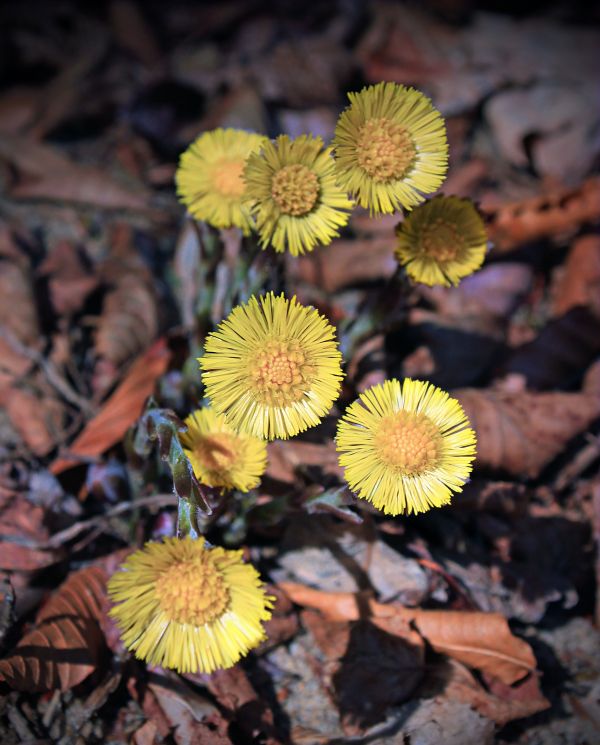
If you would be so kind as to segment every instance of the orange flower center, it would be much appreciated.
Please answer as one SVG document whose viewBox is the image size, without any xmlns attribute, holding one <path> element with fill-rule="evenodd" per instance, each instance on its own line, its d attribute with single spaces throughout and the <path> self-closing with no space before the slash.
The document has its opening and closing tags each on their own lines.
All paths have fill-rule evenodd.
<svg viewBox="0 0 600 745">
<path fill-rule="evenodd" d="M 245 185 L 243 180 L 244 162 L 241 160 L 231 160 L 223 159 L 214 165 L 213 181 L 214 187 L 221 195 L 228 197 L 241 197 L 245 189 Z"/>
<path fill-rule="evenodd" d="M 423 251 L 429 256 L 440 262 L 450 261 L 456 259 L 457 255 L 465 248 L 464 239 L 457 229 L 456 225 L 440 217 L 423 229 L 420 243 Z"/>
<path fill-rule="evenodd" d="M 249 364 L 249 371 L 257 401 L 272 406 L 286 406 L 300 400 L 309 387 L 314 378 L 315 368 L 296 340 L 286 341 L 271 339 L 265 343 L 264 347 L 256 352 Z"/>
<path fill-rule="evenodd" d="M 375 118 L 367 121 L 360 129 L 356 148 L 358 164 L 374 181 L 385 182 L 402 178 L 410 167 L 416 154 L 416 150 L 411 137 L 405 128 L 401 125 L 383 118 Z"/>
<path fill-rule="evenodd" d="M 319 184 L 317 176 L 307 166 L 300 164 L 292 164 L 284 167 L 273 176 L 271 188 L 272 197 L 283 213 L 295 216 L 301 216 L 311 211 L 317 200 L 319 192 Z"/>
<path fill-rule="evenodd" d="M 382 419 L 377 432 L 374 443 L 380 459 L 387 465 L 395 469 L 403 475 L 413 475 L 425 472 L 435 467 L 439 459 L 441 448 L 441 434 L 435 424 L 424 415 L 412 412 L 401 411 Z"/>
<path fill-rule="evenodd" d="M 239 439 L 234 435 L 226 433 L 216 433 L 203 436 L 198 442 L 194 443 L 194 448 L 195 454 L 198 459 L 207 470 L 221 473 L 229 471 L 234 464 L 240 451 L 240 444 Z"/>
<path fill-rule="evenodd" d="M 223 615 L 229 606 L 229 592 L 223 576 L 210 555 L 210 551 L 206 551 L 194 560 L 182 561 L 171 565 L 160 575 L 155 584 L 155 591 L 161 608 L 170 621 L 178 623 L 199 626 L 213 621 Z"/>
</svg>

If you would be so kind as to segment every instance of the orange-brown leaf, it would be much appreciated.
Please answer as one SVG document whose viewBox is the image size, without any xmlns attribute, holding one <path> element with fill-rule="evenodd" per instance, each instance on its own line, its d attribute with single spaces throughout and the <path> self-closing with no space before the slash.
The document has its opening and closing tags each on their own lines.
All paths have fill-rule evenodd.
<svg viewBox="0 0 600 745">
<path fill-rule="evenodd" d="M 163 338 L 157 341 L 152 347 L 133 364 L 125 378 L 107 401 L 102 409 L 86 426 L 70 447 L 70 452 L 77 456 L 97 456 L 120 441 L 140 414 L 145 401 L 153 392 L 156 381 L 166 370 L 171 355 Z M 55 475 L 77 464 L 79 460 L 67 457 L 56 459 L 51 466 L 51 470 Z"/>
<path fill-rule="evenodd" d="M 600 413 L 600 397 L 596 392 L 584 390 L 580 393 L 566 393 L 558 392 L 540 393 L 523 391 L 515 392 L 499 390 L 460 389 L 453 392 L 464 408 L 477 434 L 477 463 L 486 467 L 505 470 L 517 476 L 535 478 L 563 449 L 570 439 L 587 428 Z"/>
<path fill-rule="evenodd" d="M 29 691 L 66 690 L 80 683 L 94 671 L 104 644 L 100 623 L 107 576 L 101 567 L 91 566 L 73 574 L 49 600 L 38 615 L 36 627 L 24 636 L 11 654 L 0 662 L 0 679 L 14 689 Z"/>
<path fill-rule="evenodd" d="M 554 293 L 553 315 L 561 316 L 574 307 L 581 306 L 588 306 L 596 317 L 600 319 L 600 235 L 585 235 L 575 241 L 568 255 Z"/>
<path fill-rule="evenodd" d="M 522 678 L 536 668 L 536 661 L 530 646 L 524 641 L 513 635 L 505 618 L 501 614 L 466 611 L 425 610 L 405 608 L 397 604 L 383 604 L 369 599 L 368 608 L 372 622 L 389 633 L 403 635 L 409 624 L 413 625 L 436 651 L 447 655 L 497 678 L 509 685 Z M 356 594 L 348 593 L 327 593 L 300 584 L 280 582 L 280 587 L 295 603 L 318 609 L 331 620 L 356 620 L 361 618 Z"/>
</svg>

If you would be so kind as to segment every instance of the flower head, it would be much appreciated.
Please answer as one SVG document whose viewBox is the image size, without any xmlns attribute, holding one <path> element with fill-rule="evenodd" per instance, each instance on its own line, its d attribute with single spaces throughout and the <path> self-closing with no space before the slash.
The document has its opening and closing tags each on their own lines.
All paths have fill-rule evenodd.
<svg viewBox="0 0 600 745">
<path fill-rule="evenodd" d="M 258 485 L 266 467 L 267 460 L 266 445 L 264 441 L 246 434 L 236 432 L 228 423 L 224 416 L 216 413 L 209 406 L 194 412 L 184 420 L 188 431 L 180 436 L 181 443 L 192 465 L 195 474 L 200 482 L 212 487 L 234 488 L 243 491 L 248 491 Z"/>
<path fill-rule="evenodd" d="M 414 209 L 396 228 L 397 244 L 395 254 L 399 262 L 404 265 L 409 276 L 416 281 L 429 285 L 457 285 L 461 279 L 480 268 L 485 257 L 487 238 L 484 222 L 471 201 L 454 196 L 437 196 Z"/>
<path fill-rule="evenodd" d="M 240 227 L 247 236 L 252 228 L 252 222 L 247 209 L 242 203 L 245 188 L 242 176 L 247 158 L 253 152 L 259 150 L 265 138 L 261 135 L 240 130 L 219 128 L 199 136 L 181 156 L 175 179 L 180 200 L 186 205 L 193 216 L 218 228 Z"/>
<path fill-rule="evenodd" d="M 423 194 L 433 193 L 443 182 L 447 170 L 448 150 L 444 121 L 429 99 L 419 91 L 390 82 L 364 88 L 360 93 L 349 93 L 350 104 L 340 116 L 336 127 L 334 142 L 336 165 L 339 183 L 365 207 L 373 213 L 390 213 L 402 208 L 409 209 L 423 201 Z"/>
<path fill-rule="evenodd" d="M 252 296 L 247 304 L 237 306 L 206 340 L 204 356 L 199 359 L 207 394 L 214 409 L 225 416 L 234 429 L 267 439 L 287 438 L 316 425 L 329 410 L 338 395 L 342 377 L 340 353 L 337 348 L 334 328 L 316 310 L 300 305 L 295 297 L 290 300 L 270 293 L 259 298 Z"/>
<path fill-rule="evenodd" d="M 125 646 L 150 664 L 173 668 L 180 672 L 210 672 L 230 667 L 265 638 L 261 622 L 270 619 L 273 598 L 267 595 L 254 567 L 241 561 L 242 552 L 225 550 L 219 547 L 208 549 L 203 538 L 168 538 L 161 542 L 150 542 L 127 558 L 122 568 L 110 578 L 107 592 L 115 605 L 110 612 L 120 629 Z"/>
<path fill-rule="evenodd" d="M 329 147 L 325 148 L 320 138 L 303 135 L 293 140 L 285 135 L 280 135 L 275 142 L 265 142 L 260 153 L 252 154 L 245 169 L 246 193 L 254 216 L 262 247 L 272 244 L 277 252 L 288 250 L 294 256 L 313 250 L 317 244 L 327 245 L 338 233 L 338 228 L 347 224 L 352 203 L 336 182 L 333 158 Z"/>
<path fill-rule="evenodd" d="M 345 470 L 345 476 L 352 490 L 388 514 L 416 513 L 449 503 L 452 491 L 461 491 L 470 473 L 475 455 L 475 435 L 459 403 L 442 390 L 428 383 L 406 379 L 403 383 L 393 379 L 368 389 L 347 409 L 338 426 L 336 441 L 340 464 Z"/>
</svg>

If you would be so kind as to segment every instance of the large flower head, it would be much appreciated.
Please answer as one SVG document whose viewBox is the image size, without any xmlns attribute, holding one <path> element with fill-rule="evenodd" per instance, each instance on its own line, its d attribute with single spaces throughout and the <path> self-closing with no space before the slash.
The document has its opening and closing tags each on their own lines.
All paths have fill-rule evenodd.
<svg viewBox="0 0 600 745">
<path fill-rule="evenodd" d="M 288 250 L 294 256 L 313 250 L 317 244 L 327 245 L 338 233 L 338 228 L 347 224 L 352 203 L 336 182 L 333 158 L 329 147 L 325 148 L 320 138 L 304 135 L 292 140 L 286 135 L 281 135 L 273 142 L 264 142 L 261 152 L 250 156 L 245 170 L 246 194 L 251 204 L 262 248 L 272 244 L 277 252 Z"/>
<path fill-rule="evenodd" d="M 484 222 L 471 201 L 454 196 L 437 196 L 414 209 L 396 228 L 397 244 L 395 255 L 399 262 L 404 265 L 409 276 L 416 281 L 429 285 L 457 285 L 461 279 L 480 268 L 485 258 L 487 238 Z"/>
<path fill-rule="evenodd" d="M 423 195 L 436 191 L 444 180 L 447 171 L 448 149 L 444 120 L 426 96 L 416 90 L 389 81 L 365 88 L 358 93 L 349 93 L 350 105 L 340 115 L 336 128 L 334 142 L 336 165 L 339 183 L 365 207 L 373 213 L 390 213 L 402 208 L 409 209 L 423 201 Z"/>
<path fill-rule="evenodd" d="M 248 155 L 260 149 L 265 138 L 261 135 L 240 130 L 219 128 L 213 131 L 202 133 L 181 156 L 175 179 L 179 198 L 185 204 L 192 215 L 218 228 L 240 227 L 247 236 L 253 225 L 248 211 L 242 202 L 245 188 L 242 176 Z"/>
<path fill-rule="evenodd" d="M 194 411 L 184 420 L 188 431 L 180 436 L 181 443 L 192 465 L 194 473 L 200 482 L 209 486 L 248 491 L 257 486 L 266 468 L 267 460 L 266 444 L 263 440 L 234 430 L 223 415 L 218 414 L 209 407 Z"/>
<path fill-rule="evenodd" d="M 346 411 L 338 426 L 336 441 L 340 464 L 345 470 L 345 477 L 353 491 L 387 514 L 417 513 L 449 503 L 453 491 L 461 490 L 470 473 L 475 455 L 475 435 L 460 404 L 445 392 L 429 383 L 405 379 L 403 383 L 393 378 L 366 390 Z"/>
<path fill-rule="evenodd" d="M 187 539 L 168 538 L 161 542 L 150 542 L 128 557 L 121 569 L 112 576 L 108 584 L 108 593 L 115 606 L 109 611 L 119 627 L 125 646 L 139 658 L 152 664 L 175 669 L 180 673 L 199 672 L 208 673 L 231 666 L 266 637 L 261 623 L 270 618 L 273 599 L 265 594 L 265 589 L 254 566 L 242 562 L 242 551 L 230 551 L 217 547 L 208 549 L 203 538 Z"/>
<path fill-rule="evenodd" d="M 341 355 L 337 348 L 334 327 L 314 309 L 300 305 L 295 298 L 290 299 L 270 293 L 259 298 L 252 296 L 247 304 L 235 307 L 230 314 L 206 340 L 204 356 L 199 359 L 207 394 L 214 409 L 225 416 L 234 429 L 267 439 L 288 438 L 317 424 L 329 410 L 338 395 L 342 378 Z"/>
</svg>

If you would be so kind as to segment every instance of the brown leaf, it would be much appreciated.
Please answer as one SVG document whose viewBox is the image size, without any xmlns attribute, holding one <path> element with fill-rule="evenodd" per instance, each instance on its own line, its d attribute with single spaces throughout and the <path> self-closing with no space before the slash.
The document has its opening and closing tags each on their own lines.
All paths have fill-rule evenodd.
<svg viewBox="0 0 600 745">
<path fill-rule="evenodd" d="M 410 609 L 394 604 L 383 604 L 366 598 L 370 621 L 389 633 L 404 636 L 409 624 L 415 627 L 436 651 L 447 655 L 498 678 L 509 685 L 522 678 L 535 668 L 536 662 L 528 643 L 512 635 L 506 619 L 499 614 L 464 611 L 447 611 Z M 358 620 L 361 616 L 357 595 L 349 593 L 327 593 L 294 583 L 280 583 L 280 587 L 295 603 L 318 609 L 327 617 L 333 620 Z"/>
<path fill-rule="evenodd" d="M 12 387 L 0 389 L 0 406 L 4 407 L 15 429 L 33 454 L 41 457 L 46 455 L 56 446 L 57 434 L 61 432 L 65 412 L 62 403 L 50 394 L 46 395 L 19 388 L 14 385 Z"/>
<path fill-rule="evenodd" d="M 538 676 L 531 675 L 518 685 L 513 687 L 498 683 L 494 693 L 487 691 L 464 665 L 455 660 L 448 660 L 430 670 L 427 684 L 433 686 L 443 686 L 443 694 L 445 698 L 467 704 L 484 716 L 490 718 L 500 727 L 511 721 L 529 716 L 549 708 L 550 704 L 540 691 Z"/>
<path fill-rule="evenodd" d="M 132 697 L 138 701 L 148 719 L 154 723 L 159 734 L 164 738 L 172 738 L 177 745 L 187 745 L 191 743 L 202 743 L 206 745 L 231 745 L 231 741 L 227 734 L 228 723 L 213 704 L 194 691 L 179 678 L 166 671 L 164 674 L 150 672 L 148 685 L 139 691 L 134 678 L 130 679 L 128 687 Z"/>
<path fill-rule="evenodd" d="M 188 674 L 183 677 L 206 687 L 219 704 L 235 722 L 246 736 L 249 742 L 255 739 L 258 733 L 263 733 L 265 745 L 279 745 L 280 741 L 276 734 L 273 722 L 273 715 L 265 701 L 260 698 L 249 679 L 245 671 L 239 664 L 231 668 L 217 671 L 210 675 L 194 674 Z"/>
<path fill-rule="evenodd" d="M 72 242 L 61 239 L 37 270 L 38 274 L 47 278 L 52 304 L 54 309 L 58 315 L 73 314 L 81 310 L 88 295 L 98 286 L 99 278 L 84 265 L 84 259 L 81 253 Z"/>
<path fill-rule="evenodd" d="M 600 396 L 597 391 L 586 389 L 580 393 L 559 393 L 514 392 L 498 390 L 461 389 L 453 392 L 464 408 L 477 436 L 477 463 L 488 468 L 505 470 L 515 475 L 535 478 L 563 449 L 570 439 L 587 428 L 600 413 Z"/>
<path fill-rule="evenodd" d="M 600 217 L 600 178 L 596 177 L 584 181 L 577 189 L 562 189 L 546 196 L 535 197 L 521 202 L 512 203 L 493 208 L 483 207 L 486 214 L 488 235 L 494 246 L 494 251 L 504 252 L 509 251 L 521 244 L 549 237 L 558 237 L 574 233 L 581 225 L 597 222 Z"/>
<path fill-rule="evenodd" d="M 41 144 L 30 138 L 4 135 L 0 139 L 0 158 L 9 162 L 17 173 L 16 183 L 9 185 L 7 192 L 12 199 L 46 199 L 88 204 L 107 209 L 121 209 L 144 210 L 149 208 L 149 196 L 144 187 L 138 184 L 132 187 L 120 183 L 107 172 L 97 167 L 76 163 L 49 145 Z"/>
<path fill-rule="evenodd" d="M 296 469 L 312 466 L 323 468 L 324 473 L 343 478 L 343 470 L 339 465 L 334 443 L 331 439 L 322 444 L 306 442 L 294 439 L 284 442 L 278 440 L 268 444 L 268 464 L 266 473 L 270 478 L 292 484 L 296 479 Z"/>
<path fill-rule="evenodd" d="M 99 359 L 94 372 L 93 387 L 96 392 L 102 392 L 112 385 L 120 367 L 147 348 L 156 337 L 158 330 L 158 305 L 151 273 L 135 248 L 133 231 L 127 223 L 118 223 L 111 233 L 111 251 L 109 257 L 99 268 L 103 281 L 110 289 L 105 298 L 95 337 L 95 350 Z"/>
<path fill-rule="evenodd" d="M 334 292 L 343 287 L 358 283 L 363 283 L 378 279 L 390 277 L 395 271 L 397 264 L 393 254 L 394 238 L 392 229 L 389 234 L 382 237 L 347 240 L 336 239 L 329 245 L 321 248 L 320 251 L 299 257 L 292 263 L 288 263 L 289 275 L 296 281 L 302 281 L 322 287 L 326 292 Z"/>
<path fill-rule="evenodd" d="M 102 614 L 102 605 L 107 576 L 100 567 L 91 566 L 77 572 L 70 576 L 44 606 L 38 615 L 35 628 L 25 635 L 11 654 L 0 662 L 0 679 L 16 690 L 33 691 L 45 691 L 57 688 L 64 691 L 80 683 L 95 670 L 104 644 L 99 622 Z"/>
<path fill-rule="evenodd" d="M 341 715 L 346 735 L 358 734 L 367 727 L 383 719 L 388 708 L 409 698 L 419 683 L 423 673 L 424 644 L 419 634 L 406 627 L 406 635 L 390 634 L 373 623 L 360 621 L 356 623 L 330 621 L 317 611 L 305 610 L 302 614 L 303 625 L 309 629 L 321 651 L 327 659 L 324 672 L 327 686 L 333 689 L 334 696 Z"/>
<path fill-rule="evenodd" d="M 86 426 L 70 447 L 70 452 L 77 456 L 95 457 L 119 442 L 140 414 L 146 399 L 151 395 L 157 380 L 165 371 L 169 363 L 170 353 L 163 337 L 157 341 L 151 348 L 134 363 L 124 379 L 100 411 Z M 50 469 L 55 475 L 79 463 L 78 459 L 66 457 L 55 460 L 51 465 Z"/>
<path fill-rule="evenodd" d="M 561 316 L 575 306 L 587 306 L 597 318 L 600 318 L 600 235 L 587 235 L 579 238 L 573 244 L 562 269 L 561 275 L 554 289 L 554 300 L 552 308 L 553 315 Z"/>
<path fill-rule="evenodd" d="M 26 545 L 26 541 L 43 542 L 49 538 L 49 529 L 44 523 L 46 512 L 42 506 L 32 504 L 24 499 L 21 495 L 16 494 L 4 501 L 0 509 L 0 531 L 2 535 L 0 539 L 0 569 L 24 572 L 37 570 L 55 563 L 63 553 L 59 550 L 45 551 L 33 549 Z M 19 538 L 25 542 L 18 543 Z"/>
</svg>

